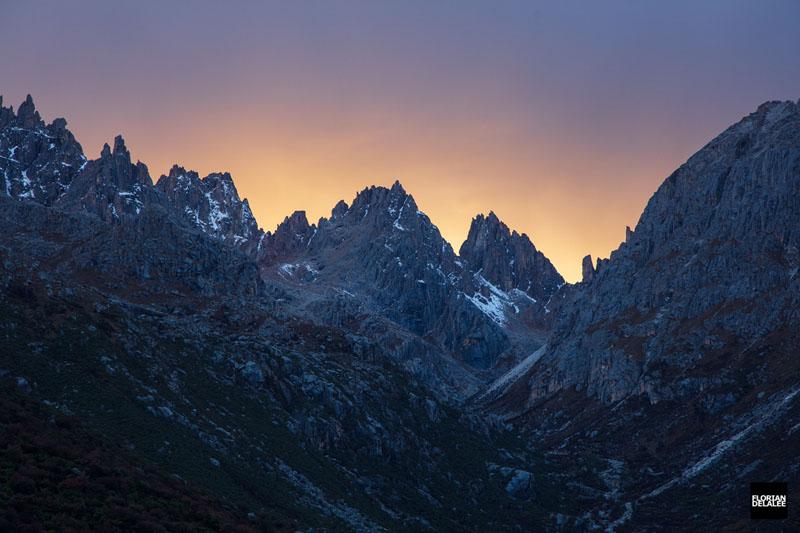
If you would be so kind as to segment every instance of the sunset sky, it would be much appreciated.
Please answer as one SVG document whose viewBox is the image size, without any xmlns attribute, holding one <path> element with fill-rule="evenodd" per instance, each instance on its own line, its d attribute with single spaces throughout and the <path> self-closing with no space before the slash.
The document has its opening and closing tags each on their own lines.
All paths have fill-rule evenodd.
<svg viewBox="0 0 800 533">
<path fill-rule="evenodd" d="M 800 1 L 637 2 L 306 1 L 262 2 L 139 1 L 129 7 L 107 1 L 0 2 L 0 94 L 15 107 L 31 92 L 46 121 L 63 115 L 90 158 L 121 132 L 135 158 L 147 163 L 155 180 L 175 162 L 204 174 L 217 170 L 231 171 L 242 197 L 247 197 L 261 226 L 269 231 L 292 210 L 305 209 L 312 220 L 329 215 L 334 204 L 370 184 L 388 185 L 398 178 L 457 251 L 475 214 L 492 210 L 511 227 L 527 234 L 570 282 L 578 279 L 583 255 L 606 257 L 624 237 L 625 225 L 634 226 L 644 205 L 661 181 L 713 136 L 767 100 L 800 98 Z"/>
</svg>

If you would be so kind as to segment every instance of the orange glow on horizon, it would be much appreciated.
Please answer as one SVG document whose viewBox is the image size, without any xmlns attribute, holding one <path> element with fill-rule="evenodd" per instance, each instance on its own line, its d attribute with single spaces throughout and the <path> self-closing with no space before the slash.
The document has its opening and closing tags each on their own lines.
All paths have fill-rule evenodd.
<svg viewBox="0 0 800 533">
<path fill-rule="evenodd" d="M 293 210 L 306 210 L 310 223 L 327 216 L 340 198 L 350 204 L 357 191 L 372 185 L 389 186 L 397 178 L 457 252 L 466 236 L 472 217 L 493 210 L 510 228 L 527 234 L 569 282 L 579 281 L 582 256 L 605 257 L 622 242 L 626 225 L 634 226 L 645 203 L 660 183 L 688 154 L 635 154 L 625 161 L 594 153 L 584 153 L 556 138 L 535 140 L 522 136 L 514 137 L 513 125 L 496 125 L 491 131 L 471 131 L 468 123 L 429 130 L 426 138 L 407 141 L 415 137 L 403 128 L 399 131 L 362 129 L 336 135 L 307 126 L 294 132 L 290 123 L 261 131 L 253 124 L 244 126 L 236 120 L 206 117 L 213 128 L 200 124 L 188 131 L 162 129 L 157 136 L 135 129 L 124 136 L 133 157 L 148 164 L 154 181 L 175 162 L 202 175 L 215 171 L 230 171 L 242 198 L 247 198 L 260 226 L 270 232 Z M 89 157 L 96 157 L 96 151 L 86 147 Z"/>
<path fill-rule="evenodd" d="M 306 210 L 310 223 L 327 216 L 340 199 L 350 204 L 356 193 L 369 185 L 389 186 L 398 178 L 457 253 L 475 214 L 493 211 L 513 230 L 527 234 L 569 282 L 579 281 L 583 256 L 607 257 L 624 238 L 626 224 L 633 228 L 647 201 L 667 176 L 722 128 L 714 125 L 681 138 L 681 143 L 663 141 L 664 130 L 650 129 L 650 122 L 629 127 L 621 137 L 605 138 L 568 117 L 541 115 L 542 124 L 534 130 L 503 110 L 476 117 L 466 112 L 404 114 L 395 109 L 367 108 L 346 113 L 324 105 L 313 106 L 294 101 L 291 106 L 254 100 L 234 107 L 225 102 L 209 103 L 203 116 L 196 113 L 197 102 L 166 102 L 163 109 L 141 114 L 111 107 L 107 113 L 66 113 L 71 131 L 82 144 L 87 157 L 96 158 L 102 145 L 121 132 L 133 157 L 147 163 L 154 182 L 175 163 L 204 175 L 218 170 L 231 172 L 241 198 L 247 198 L 258 223 L 266 231 L 272 231 L 291 211 Z M 44 105 L 36 105 L 47 121 L 71 105 Z M 600 133 L 609 126 L 600 120 L 593 128 Z M 303 115 L 288 111 L 304 109 Z"/>
<path fill-rule="evenodd" d="M 5 38 L 0 92 L 15 108 L 30 92 L 46 121 L 63 115 L 88 157 L 97 157 L 101 146 L 122 132 L 133 157 L 147 163 L 154 180 L 176 163 L 199 172 L 229 171 L 263 228 L 271 230 L 293 210 L 306 210 L 311 221 L 328 214 L 337 200 L 351 201 L 357 190 L 399 179 L 457 252 L 474 215 L 492 210 L 511 228 L 526 233 L 569 282 L 579 280 L 583 256 L 606 257 L 624 238 L 626 225 L 634 227 L 649 197 L 671 172 L 722 130 L 770 99 L 797 99 L 800 71 L 796 68 L 800 34 L 796 30 L 797 4 L 765 9 L 759 4 L 703 3 L 702 7 L 670 3 L 648 6 L 586 4 L 579 9 L 564 2 L 459 3 L 457 10 L 448 2 L 317 2 L 251 2 L 232 9 L 220 2 L 106 2 L 86 0 L 78 6 L 68 2 L 5 2 L 1 35 Z"/>
</svg>

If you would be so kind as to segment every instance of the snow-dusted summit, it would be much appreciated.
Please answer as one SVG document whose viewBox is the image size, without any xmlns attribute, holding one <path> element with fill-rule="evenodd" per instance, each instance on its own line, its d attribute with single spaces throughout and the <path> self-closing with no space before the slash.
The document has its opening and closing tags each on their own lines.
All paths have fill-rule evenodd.
<svg viewBox="0 0 800 533">
<path fill-rule="evenodd" d="M 246 199 L 241 199 L 229 173 L 212 173 L 201 179 L 196 171 L 189 171 L 175 164 L 167 175 L 162 175 L 156 184 L 156 189 L 164 195 L 173 207 L 184 219 L 211 236 L 231 245 L 249 249 L 257 246 L 262 234 Z"/>
</svg>

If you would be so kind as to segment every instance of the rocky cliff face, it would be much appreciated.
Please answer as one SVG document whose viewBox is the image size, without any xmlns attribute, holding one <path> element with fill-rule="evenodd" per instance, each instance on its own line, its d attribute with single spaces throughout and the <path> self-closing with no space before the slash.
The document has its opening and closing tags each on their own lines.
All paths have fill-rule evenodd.
<svg viewBox="0 0 800 533">
<path fill-rule="evenodd" d="M 483 277 L 504 291 L 519 290 L 543 304 L 564 284 L 564 280 L 545 256 L 537 250 L 526 234 L 520 234 L 511 230 L 491 211 L 488 216 L 480 214 L 473 219 L 467 238 L 460 248 L 459 256 L 469 269 L 475 272 L 480 272 Z"/>
<path fill-rule="evenodd" d="M 538 445 L 559 450 L 565 475 L 585 499 L 601 498 L 585 506 L 581 516 L 563 522 L 577 528 L 618 527 L 631 521 L 642 529 L 691 512 L 694 500 L 712 493 L 723 505 L 706 513 L 709 523 L 730 523 L 731 509 L 737 509 L 749 481 L 757 479 L 790 479 L 800 466 L 795 455 L 800 388 L 796 347 L 800 325 L 800 279 L 797 275 L 800 240 L 800 103 L 771 101 L 720 134 L 665 180 L 648 203 L 634 231 L 626 230 L 626 241 L 604 261 L 584 260 L 584 280 L 567 291 L 546 346 L 495 383 L 482 397 L 493 409 L 518 422 Z"/>
<path fill-rule="evenodd" d="M 30 94 L 15 113 L 12 107 L 3 107 L 0 96 L 0 173 L 2 177 L 0 184 L 0 193 L 13 197 L 32 200 L 46 205 L 51 205 L 64 194 L 77 174 L 87 162 L 80 145 L 66 127 L 66 121 L 62 118 L 57 118 L 50 124 L 45 124 L 36 110 Z"/>
<path fill-rule="evenodd" d="M 229 173 L 213 173 L 201 179 L 196 172 L 186 170 L 182 167 L 174 165 L 168 175 L 161 175 L 155 187 L 167 198 L 174 208 L 186 220 L 207 234 L 230 245 L 253 251 L 259 244 L 262 234 L 246 200 L 241 200 Z"/>
<path fill-rule="evenodd" d="M 644 393 L 653 400 L 681 394 L 684 389 L 665 376 L 681 374 L 715 352 L 735 350 L 761 340 L 775 329 L 797 321 L 796 304 L 799 232 L 794 229 L 800 213 L 800 109 L 792 102 L 767 103 L 709 143 L 665 181 L 647 205 L 634 232 L 629 232 L 627 241 L 594 271 L 585 264 L 584 284 L 563 309 L 545 356 L 531 374 L 531 399 L 543 398 L 560 390 L 577 388 L 610 403 L 632 393 Z M 688 388 L 703 387 L 699 381 Z"/>
</svg>

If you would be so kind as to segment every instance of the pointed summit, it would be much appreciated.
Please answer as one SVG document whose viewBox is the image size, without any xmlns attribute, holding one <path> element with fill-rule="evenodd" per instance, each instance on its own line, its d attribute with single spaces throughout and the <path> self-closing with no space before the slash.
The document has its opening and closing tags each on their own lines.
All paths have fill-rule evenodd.
<svg viewBox="0 0 800 533">
<path fill-rule="evenodd" d="M 333 208 L 331 218 L 335 219 L 340 217 L 346 213 L 348 209 L 348 205 L 344 200 L 340 200 Z"/>
<path fill-rule="evenodd" d="M 400 181 L 396 179 L 393 184 L 391 188 L 391 192 L 397 194 L 403 194 L 403 195 L 407 194 L 404 188 L 400 182 Z"/>
<path fill-rule="evenodd" d="M 163 203 L 163 198 L 155 191 L 146 164 L 139 162 L 132 164 L 130 154 L 121 135 L 114 138 L 113 150 L 106 142 L 103 147 L 99 158 L 88 163 L 59 202 L 64 207 L 89 211 L 107 222 L 115 222 L 126 216 L 138 216 L 145 207 Z"/>
<path fill-rule="evenodd" d="M 28 94 L 25 101 L 20 105 L 17 116 L 18 116 L 18 120 L 23 128 L 30 129 L 35 128 L 41 121 L 39 114 L 35 109 L 35 105 L 33 101 L 32 96 Z"/>
<path fill-rule="evenodd" d="M 397 179 L 390 188 L 379 186 L 372 186 L 365 188 L 357 194 L 349 210 L 350 213 L 359 213 L 359 219 L 373 220 L 379 223 L 385 222 L 390 216 L 393 222 L 398 216 L 407 210 L 417 212 L 417 207 L 412 196 L 406 192 L 401 183 Z"/>
<path fill-rule="evenodd" d="M 283 222 L 279 224 L 274 233 L 266 235 L 266 242 L 262 249 L 259 259 L 262 264 L 271 264 L 279 260 L 287 260 L 306 250 L 317 231 L 316 225 L 309 225 L 305 211 L 299 210 L 284 218 Z"/>
<path fill-rule="evenodd" d="M 537 250 L 527 235 L 510 231 L 507 225 L 500 220 L 494 212 L 490 211 L 488 215 L 479 214 L 473 218 L 467 238 L 460 248 L 459 254 L 470 270 L 480 273 L 488 281 L 506 291 L 518 289 L 535 299 L 545 301 L 564 283 L 563 279 L 546 257 Z"/>
<path fill-rule="evenodd" d="M 130 154 L 126 147 L 125 142 L 122 135 L 117 135 L 114 140 L 113 156 L 121 155 L 129 159 L 130 159 Z"/>
</svg>

